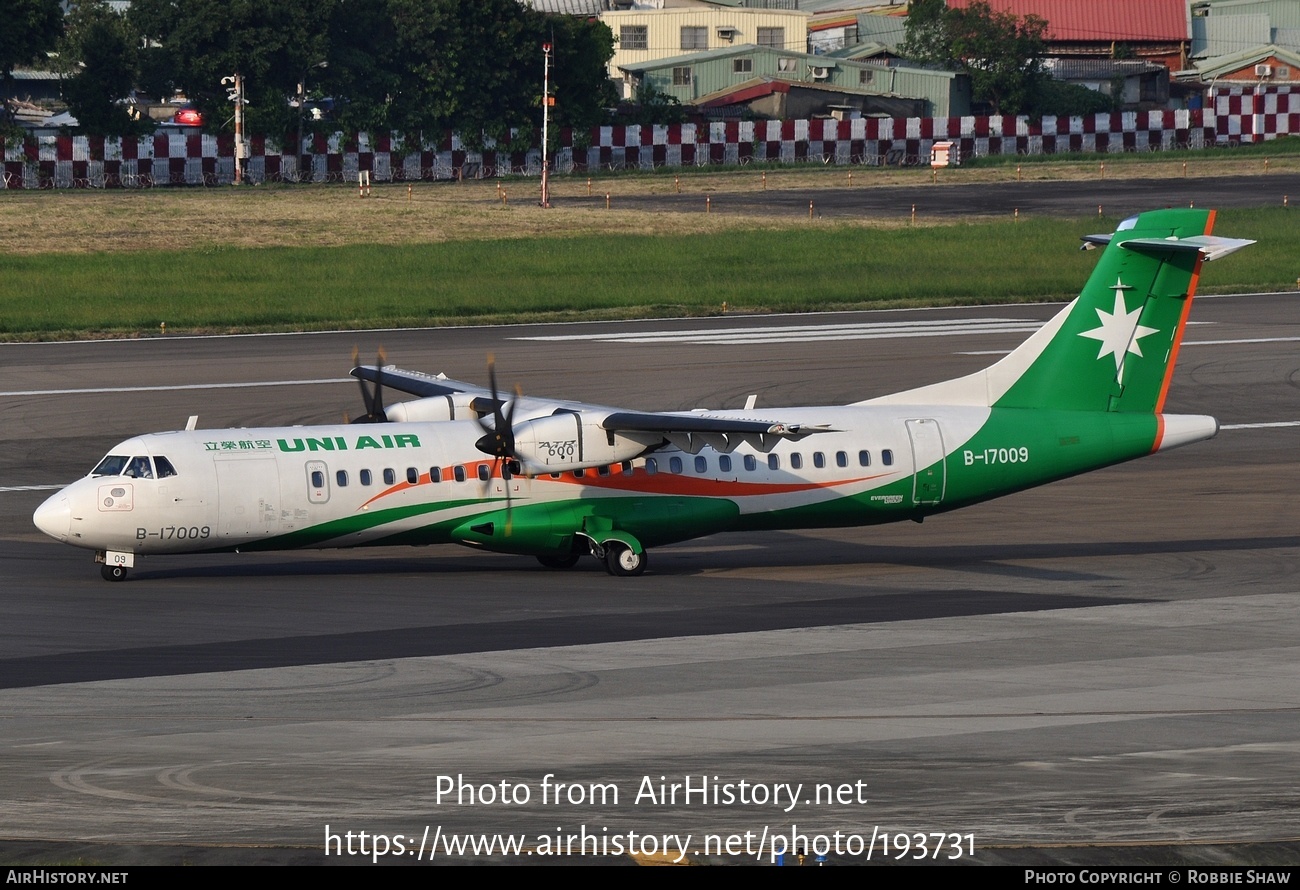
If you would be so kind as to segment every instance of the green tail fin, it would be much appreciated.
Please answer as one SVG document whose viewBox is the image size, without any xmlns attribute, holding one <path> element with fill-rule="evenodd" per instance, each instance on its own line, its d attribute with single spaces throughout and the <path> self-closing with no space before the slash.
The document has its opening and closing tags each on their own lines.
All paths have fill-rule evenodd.
<svg viewBox="0 0 1300 890">
<path fill-rule="evenodd" d="M 1085 237 L 1086 246 L 1105 245 L 1105 250 L 1079 297 L 1003 360 L 978 374 L 871 401 L 959 404 L 995 407 L 1146 413 L 1161 411 L 1203 261 L 1223 256 L 1254 242 L 1211 237 L 1215 211 L 1179 209 L 1148 212 L 1124 221 L 1113 235 Z"/>
</svg>

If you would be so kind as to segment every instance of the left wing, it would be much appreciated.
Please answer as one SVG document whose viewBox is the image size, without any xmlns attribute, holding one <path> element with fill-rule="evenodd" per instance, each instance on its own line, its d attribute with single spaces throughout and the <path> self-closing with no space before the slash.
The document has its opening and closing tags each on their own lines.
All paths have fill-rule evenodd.
<svg viewBox="0 0 1300 890">
<path fill-rule="evenodd" d="M 510 401 L 510 455 L 521 463 L 524 472 L 549 472 L 610 464 L 672 446 L 692 455 L 707 446 L 728 454 L 743 443 L 765 453 L 782 440 L 798 440 L 812 434 L 832 431 L 829 425 L 784 422 L 778 419 L 758 419 L 715 412 L 634 412 L 593 404 L 519 396 Z M 436 421 L 476 419 L 488 430 L 508 400 L 486 387 L 390 366 L 358 366 L 351 371 L 353 376 L 420 397 L 413 401 L 396 403 L 385 410 L 390 422 Z"/>
</svg>

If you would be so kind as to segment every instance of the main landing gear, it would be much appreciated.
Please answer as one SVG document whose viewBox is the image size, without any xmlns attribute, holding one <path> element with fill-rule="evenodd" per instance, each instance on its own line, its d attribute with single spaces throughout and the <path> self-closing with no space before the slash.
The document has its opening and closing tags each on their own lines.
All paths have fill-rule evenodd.
<svg viewBox="0 0 1300 890">
<path fill-rule="evenodd" d="M 649 561 L 645 552 L 637 553 L 626 545 L 619 542 L 614 542 L 605 548 L 605 555 L 604 560 L 608 573 L 617 577 L 639 576 L 643 573 Z"/>
<path fill-rule="evenodd" d="M 648 555 L 644 550 L 638 552 L 629 544 L 622 540 L 612 539 L 600 543 L 584 534 L 580 534 L 579 542 L 584 538 L 589 546 L 589 553 L 604 565 L 609 574 L 618 577 L 630 577 L 642 575 L 648 563 Z M 582 554 L 575 552 L 564 554 L 547 554 L 535 556 L 541 565 L 553 569 L 570 569 L 576 565 Z"/>
</svg>

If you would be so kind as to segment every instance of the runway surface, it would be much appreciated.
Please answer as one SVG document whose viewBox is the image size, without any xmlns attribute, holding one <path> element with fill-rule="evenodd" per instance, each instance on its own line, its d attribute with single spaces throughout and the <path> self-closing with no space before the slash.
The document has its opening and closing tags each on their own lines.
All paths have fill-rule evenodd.
<svg viewBox="0 0 1300 890">
<path fill-rule="evenodd" d="M 796 217 L 806 217 L 811 206 L 817 216 L 839 219 L 909 219 L 914 207 L 919 220 L 974 216 L 1010 216 L 1017 210 L 1024 216 L 1059 216 L 1084 217 L 1095 214 L 1100 206 L 1107 216 L 1121 217 L 1158 207 L 1244 208 L 1282 206 L 1300 198 L 1300 175 L 1292 173 L 1259 174 L 1263 161 L 1243 161 L 1243 168 L 1252 167 L 1256 175 L 1211 177 L 1127 179 L 1106 178 L 1099 163 L 1091 180 L 1016 182 L 1014 168 L 1006 168 L 1007 181 L 955 184 L 942 172 L 936 182 L 897 186 L 873 186 L 870 171 L 855 170 L 857 187 L 802 189 L 722 191 L 711 194 L 709 212 L 721 214 L 738 213 Z M 614 207 L 652 210 L 703 210 L 703 196 L 697 193 L 614 197 Z M 597 207 L 605 205 L 603 193 L 589 197 L 565 198 L 562 203 Z"/>
<path fill-rule="evenodd" d="M 646 409 L 740 406 L 751 392 L 761 405 L 841 403 L 961 374 L 992 362 L 1058 308 L 1043 306 L 363 333 L 1 346 L 0 550 L 8 578 L 0 597 L 0 851 L 10 858 L 86 856 L 93 863 L 323 861 L 327 833 L 378 832 L 413 849 L 435 837 L 517 834 L 538 863 L 554 835 L 627 840 L 691 835 L 689 861 L 755 861 L 753 856 L 704 853 L 705 835 L 766 837 L 763 862 L 774 835 L 877 837 L 879 833 L 945 832 L 944 861 L 969 837 L 976 862 L 1203 861 L 1257 855 L 1293 862 L 1300 831 L 1300 660 L 1298 650 L 1300 296 L 1200 298 L 1166 410 L 1217 415 L 1224 428 L 1214 440 L 927 521 L 873 529 L 721 536 L 655 550 L 644 578 L 612 579 L 588 559 L 571 573 L 548 572 L 529 559 L 446 548 L 147 558 L 123 585 L 103 583 L 88 553 L 50 542 L 30 525 L 31 512 L 53 487 L 85 473 L 117 441 L 139 432 L 181 427 L 193 412 L 202 428 L 326 422 L 360 410 L 356 384 L 345 379 L 353 344 L 405 366 L 481 381 L 486 354 L 495 353 L 500 377 L 533 393 Z M 745 802 L 664 796 L 688 780 L 750 788 Z M 457 777 L 496 800 L 457 803 L 437 790 Z M 796 806 L 779 786 L 802 784 Z"/>
</svg>

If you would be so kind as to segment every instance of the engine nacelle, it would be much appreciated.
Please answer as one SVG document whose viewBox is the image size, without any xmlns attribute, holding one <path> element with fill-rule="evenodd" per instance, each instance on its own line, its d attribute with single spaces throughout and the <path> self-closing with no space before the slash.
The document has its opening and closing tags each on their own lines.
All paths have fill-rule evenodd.
<svg viewBox="0 0 1300 890">
<path fill-rule="evenodd" d="M 661 441 L 658 436 L 635 438 L 626 434 L 608 432 L 599 425 L 604 415 L 583 413 L 562 412 L 514 424 L 514 452 L 524 475 L 535 475 L 601 466 L 632 459 L 640 455 L 651 445 Z"/>
<path fill-rule="evenodd" d="M 385 408 L 385 414 L 390 422 L 434 422 L 475 419 L 478 415 L 470 408 L 475 396 L 469 393 L 453 393 L 442 396 L 432 396 L 393 404 Z"/>
</svg>

